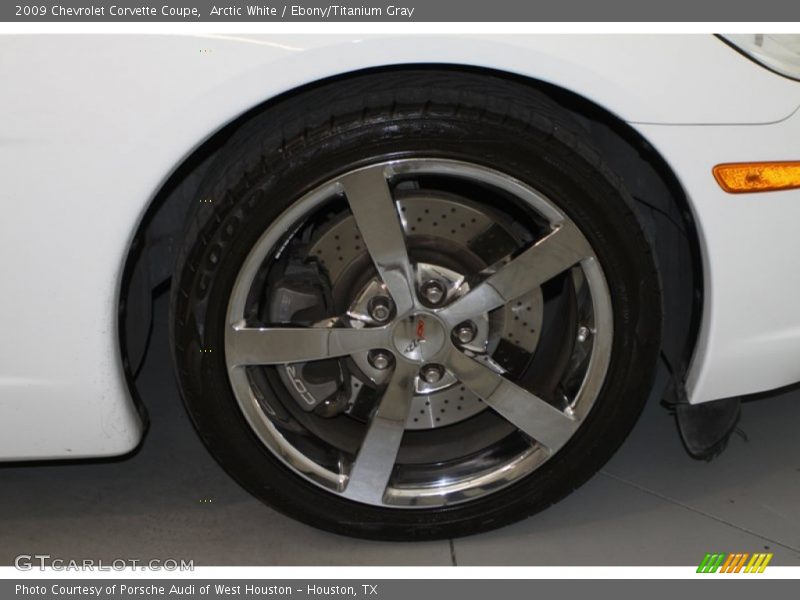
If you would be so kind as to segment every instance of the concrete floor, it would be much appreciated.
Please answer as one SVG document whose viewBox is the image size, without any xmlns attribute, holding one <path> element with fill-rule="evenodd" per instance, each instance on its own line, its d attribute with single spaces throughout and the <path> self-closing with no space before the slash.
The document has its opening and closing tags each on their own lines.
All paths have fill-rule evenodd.
<svg viewBox="0 0 800 600">
<path fill-rule="evenodd" d="M 744 404 L 741 428 L 748 440 L 736 435 L 723 455 L 710 463 L 693 461 L 683 452 L 672 418 L 658 405 L 650 406 L 623 447 L 601 473 L 564 501 L 535 517 L 494 532 L 464 539 L 426 543 L 384 543 L 355 540 L 318 531 L 289 519 L 259 503 L 230 480 L 199 442 L 182 408 L 172 377 L 163 333 L 157 334 L 140 386 L 153 423 L 140 451 L 125 460 L 88 464 L 0 466 L 0 565 L 12 564 L 15 555 L 41 553 L 65 559 L 164 558 L 192 559 L 199 565 L 697 565 L 706 552 L 773 551 L 773 565 L 800 565 L 800 390 Z M 156 313 L 165 320 L 163 298 Z"/>
</svg>

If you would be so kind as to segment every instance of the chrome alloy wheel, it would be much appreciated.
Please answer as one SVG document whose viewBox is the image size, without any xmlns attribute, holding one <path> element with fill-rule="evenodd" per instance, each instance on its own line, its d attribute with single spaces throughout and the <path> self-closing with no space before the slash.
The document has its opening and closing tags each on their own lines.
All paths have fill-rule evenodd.
<svg viewBox="0 0 800 600">
<path fill-rule="evenodd" d="M 249 253 L 235 281 L 227 310 L 225 358 L 234 397 L 256 435 L 289 469 L 331 493 L 365 504 L 403 508 L 444 506 L 480 498 L 528 475 L 566 444 L 584 421 L 600 392 L 609 366 L 613 333 L 611 300 L 605 277 L 592 247 L 573 221 L 540 192 L 494 169 L 455 160 L 414 158 L 389 161 L 348 171 L 304 195 L 269 226 Z M 536 391 L 536 364 L 549 353 L 554 339 L 561 341 L 559 372 L 539 375 L 555 382 L 545 396 Z M 558 320 L 548 311 L 548 284 L 556 280 L 571 300 L 571 318 Z M 269 401 L 262 387 L 283 388 L 279 401 Z M 555 336 L 549 321 L 569 324 Z M 542 346 L 546 330 L 551 346 Z M 502 197 L 513 210 L 495 201 Z"/>
</svg>

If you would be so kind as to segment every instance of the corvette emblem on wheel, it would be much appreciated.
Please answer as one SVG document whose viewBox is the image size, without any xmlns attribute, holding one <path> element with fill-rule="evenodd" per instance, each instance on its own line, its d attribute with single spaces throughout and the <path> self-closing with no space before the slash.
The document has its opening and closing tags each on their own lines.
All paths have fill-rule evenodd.
<svg viewBox="0 0 800 600">
<path fill-rule="evenodd" d="M 427 341 L 425 337 L 425 321 L 420 317 L 417 322 L 415 333 L 415 338 L 404 348 L 404 353 L 409 354 L 413 353 L 421 344 Z"/>
<path fill-rule="evenodd" d="M 420 318 L 417 323 L 416 332 L 416 337 L 418 342 L 425 342 L 425 324 L 424 320 Z"/>
</svg>

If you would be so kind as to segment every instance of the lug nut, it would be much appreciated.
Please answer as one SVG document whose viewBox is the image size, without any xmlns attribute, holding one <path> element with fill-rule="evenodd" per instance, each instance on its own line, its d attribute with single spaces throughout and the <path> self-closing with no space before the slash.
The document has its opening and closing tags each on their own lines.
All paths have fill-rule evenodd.
<svg viewBox="0 0 800 600">
<path fill-rule="evenodd" d="M 384 350 L 374 350 L 369 352 L 368 359 L 369 363 L 375 368 L 379 370 L 385 370 L 391 365 L 392 357 L 390 353 Z"/>
<path fill-rule="evenodd" d="M 433 384 L 441 380 L 444 374 L 444 370 L 443 367 L 437 364 L 429 364 L 423 366 L 420 371 L 420 376 L 426 383 Z"/>
<path fill-rule="evenodd" d="M 368 308 L 370 316 L 376 321 L 381 323 L 387 321 L 391 314 L 392 308 L 391 301 L 388 297 L 382 296 L 376 296 L 370 300 Z"/>
<path fill-rule="evenodd" d="M 457 326 L 454 331 L 456 339 L 462 344 L 468 344 L 475 338 L 476 332 L 476 326 L 470 321 L 465 321 Z"/>
<path fill-rule="evenodd" d="M 436 280 L 429 280 L 422 284 L 420 291 L 423 297 L 432 305 L 437 305 L 443 300 L 446 294 L 446 290 L 443 284 Z"/>
</svg>

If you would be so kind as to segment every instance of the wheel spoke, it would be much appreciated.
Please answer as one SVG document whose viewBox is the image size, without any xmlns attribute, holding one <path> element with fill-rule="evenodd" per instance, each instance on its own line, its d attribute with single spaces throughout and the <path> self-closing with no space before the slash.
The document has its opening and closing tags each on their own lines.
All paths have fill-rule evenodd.
<svg viewBox="0 0 800 600">
<path fill-rule="evenodd" d="M 453 351 L 448 365 L 455 376 L 459 378 L 464 385 L 481 398 L 485 403 L 518 428 L 544 446 L 551 454 L 564 445 L 577 428 L 580 423 L 535 395 L 509 381 L 488 367 L 457 351 Z"/>
<path fill-rule="evenodd" d="M 393 470 L 402 439 L 413 396 L 414 383 L 417 367 L 403 361 L 398 361 L 391 379 L 377 407 L 372 416 L 365 436 L 351 470 L 344 493 L 346 497 L 354 500 L 376 504 L 382 504 L 384 494 Z"/>
<path fill-rule="evenodd" d="M 375 266 L 393 298 L 399 314 L 405 313 L 414 306 L 413 281 L 413 273 L 407 251 L 404 231 L 382 167 L 358 170 L 343 177 L 340 181 L 362 238 Z"/>
<path fill-rule="evenodd" d="M 502 267 L 467 294 L 442 311 L 440 315 L 450 323 L 455 324 L 479 314 L 494 310 L 536 288 L 591 255 L 591 251 L 583 236 L 574 224 L 565 222 L 556 226 L 553 231 Z"/>
<path fill-rule="evenodd" d="M 348 328 L 298 327 L 281 327 L 259 328 L 233 327 L 229 330 L 226 345 L 227 360 L 231 366 L 287 364 L 285 363 L 302 362 L 337 357 L 386 346 L 388 342 L 388 333 L 386 327 L 355 329 Z"/>
</svg>

